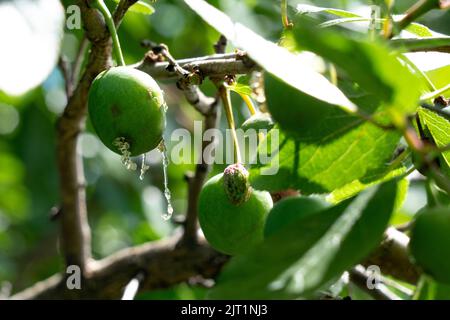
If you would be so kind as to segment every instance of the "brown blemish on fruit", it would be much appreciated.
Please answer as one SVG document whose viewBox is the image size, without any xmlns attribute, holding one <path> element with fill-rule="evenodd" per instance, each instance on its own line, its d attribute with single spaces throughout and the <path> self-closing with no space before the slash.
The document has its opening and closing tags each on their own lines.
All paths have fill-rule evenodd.
<svg viewBox="0 0 450 320">
<path fill-rule="evenodd" d="M 110 111 L 111 109 L 111 114 L 112 112 L 113 117 L 116 117 L 120 116 L 121 112 L 120 108 L 116 105 L 112 105 Z"/>
</svg>

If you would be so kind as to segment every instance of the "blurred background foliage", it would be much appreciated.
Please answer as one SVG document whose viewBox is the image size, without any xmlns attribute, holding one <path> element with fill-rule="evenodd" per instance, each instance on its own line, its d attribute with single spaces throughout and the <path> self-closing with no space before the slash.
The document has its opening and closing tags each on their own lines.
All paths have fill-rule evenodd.
<svg viewBox="0 0 450 320">
<path fill-rule="evenodd" d="M 58 250 L 58 225 L 49 218 L 57 208 L 59 199 L 58 180 L 55 158 L 55 122 L 67 102 L 63 77 L 59 68 L 55 67 L 47 79 L 38 87 L 20 97 L 10 97 L 0 94 L 0 287 L 8 287 L 13 284 L 13 292 L 22 289 L 61 270 L 62 263 Z M 127 171 L 120 162 L 120 158 L 102 145 L 94 134 L 88 120 L 86 132 L 82 134 L 79 143 L 79 151 L 84 160 L 90 225 L 92 229 L 94 257 L 101 258 L 119 249 L 164 237 L 174 232 L 178 225 L 160 218 L 166 207 L 162 191 L 163 181 L 161 158 L 157 151 L 151 152 L 148 160 L 151 166 L 143 181 L 139 180 L 137 172 Z M 128 12 L 118 32 L 127 65 L 139 61 L 148 50 L 139 44 L 145 39 L 167 44 L 176 59 L 213 54 L 213 45 L 218 39 L 218 33 L 207 25 L 180 0 L 159 0 L 153 5 L 156 10 L 151 16 Z M 279 38 L 281 31 L 279 0 L 214 0 L 209 2 L 262 35 L 275 41 Z M 188 105 L 173 83 L 161 83 L 169 106 L 166 138 L 176 127 L 193 131 L 193 120 L 201 119 L 194 109 Z M 186 186 L 183 176 L 186 171 L 194 169 L 194 165 L 169 165 L 169 185 L 172 193 L 175 214 L 184 214 L 186 207 Z M 393 218 L 394 224 L 406 222 L 427 200 L 421 180 L 411 182 L 407 199 L 402 209 Z M 182 284 L 175 288 L 141 294 L 140 299 L 194 299 L 203 297 L 203 289 Z M 289 4 L 292 10 L 298 3 L 340 8 L 366 13 L 370 11 L 368 5 L 378 1 L 298 1 L 290 0 Z M 432 11 L 418 21 L 438 32 L 450 34 L 450 11 L 444 12 Z M 61 53 L 69 62 L 74 60 L 83 34 L 82 30 L 66 30 L 61 45 Z M 249 115 L 235 96 L 234 104 L 238 125 Z M 402 13 L 412 4 L 414 0 L 395 1 L 394 13 Z M 214 95 L 214 88 L 207 80 L 202 86 L 206 94 Z M 62 1 L 66 9 L 74 1 Z M 222 118 L 221 129 L 227 126 Z M 215 171 L 222 170 L 223 166 L 218 165 Z M 112 1 L 108 1 L 111 8 L 116 4 Z"/>
</svg>

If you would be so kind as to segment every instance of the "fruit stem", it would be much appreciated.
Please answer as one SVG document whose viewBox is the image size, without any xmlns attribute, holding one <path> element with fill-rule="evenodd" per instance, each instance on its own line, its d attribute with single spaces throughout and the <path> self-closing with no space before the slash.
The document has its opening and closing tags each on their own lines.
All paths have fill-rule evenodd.
<svg viewBox="0 0 450 320">
<path fill-rule="evenodd" d="M 396 24 L 395 33 L 398 34 L 411 23 L 415 20 L 429 11 L 433 9 L 443 9 L 447 6 L 446 2 L 438 0 L 419 0 L 406 11 L 402 19 Z"/>
<path fill-rule="evenodd" d="M 98 9 L 99 9 L 102 14 L 104 18 L 112 38 L 114 51 L 116 56 L 117 62 L 120 66 L 125 66 L 125 64 L 120 44 L 119 40 L 115 26 L 114 21 L 110 12 L 103 0 L 94 0 L 93 5 Z"/>
<path fill-rule="evenodd" d="M 256 113 L 256 109 L 253 104 L 251 100 L 248 95 L 243 94 L 239 93 L 238 93 L 241 97 L 245 103 L 251 115 L 255 115 Z"/>
<path fill-rule="evenodd" d="M 281 0 L 281 14 L 283 27 L 286 29 L 292 28 L 292 24 L 293 23 L 289 22 L 287 11 L 287 0 Z"/>
<path fill-rule="evenodd" d="M 235 124 L 233 114 L 229 90 L 223 85 L 222 84 L 219 88 L 219 93 L 221 97 L 224 107 L 226 114 L 227 119 L 231 132 L 234 143 L 233 145 L 234 147 L 234 156 L 235 160 L 237 163 L 241 163 L 241 158 L 239 146 L 236 132 L 235 128 Z"/>
</svg>

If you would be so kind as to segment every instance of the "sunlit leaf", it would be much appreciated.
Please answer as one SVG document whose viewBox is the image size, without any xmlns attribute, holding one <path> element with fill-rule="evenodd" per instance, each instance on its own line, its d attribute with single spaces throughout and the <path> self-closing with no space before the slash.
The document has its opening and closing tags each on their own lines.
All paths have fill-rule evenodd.
<svg viewBox="0 0 450 320">
<path fill-rule="evenodd" d="M 449 57 L 448 62 L 449 64 L 435 69 L 429 70 L 425 72 L 428 77 L 432 83 L 433 83 L 436 88 L 442 88 L 449 84 L 450 67 L 450 54 Z M 445 92 L 442 93 L 443 96 L 450 96 L 450 89 Z"/>
<path fill-rule="evenodd" d="M 400 138 L 400 133 L 390 130 L 384 130 L 364 121 L 357 117 L 349 115 L 339 109 L 326 115 L 324 119 L 315 126 L 308 127 L 300 136 L 289 135 L 279 130 L 269 132 L 266 142 L 259 145 L 259 155 L 270 155 L 269 161 L 255 165 L 251 169 L 250 179 L 254 188 L 274 191 L 278 191 L 291 188 L 300 190 L 305 194 L 331 192 L 357 180 L 362 183 L 377 173 L 386 169 Z"/>
<path fill-rule="evenodd" d="M 348 11 L 339 9 L 331 8 L 321 7 L 310 5 L 299 4 L 297 7 L 298 14 L 324 13 L 341 18 L 335 19 L 329 20 L 321 26 L 329 26 L 352 22 L 370 22 L 372 19 L 369 17 L 365 17 L 355 13 Z M 428 37 L 439 36 L 440 34 L 435 32 L 431 30 L 427 27 L 417 22 L 413 22 L 408 26 L 404 29 L 409 32 L 419 37 Z M 399 20 L 404 16 L 400 15 L 396 15 L 393 17 L 395 21 Z M 375 20 L 380 23 L 384 23 L 386 19 L 383 18 L 379 19 Z"/>
<path fill-rule="evenodd" d="M 360 15 L 353 13 L 349 11 L 333 8 L 320 7 L 311 5 L 299 4 L 296 9 L 297 9 L 298 14 L 307 14 L 324 12 L 333 15 L 341 17 L 350 18 L 361 17 Z"/>
<path fill-rule="evenodd" d="M 252 94 L 252 90 L 250 87 L 250 86 L 240 83 L 237 82 L 233 84 L 226 87 L 230 88 L 229 89 L 237 93 L 244 95 L 250 95 Z"/>
<path fill-rule="evenodd" d="M 406 172 L 406 167 L 401 167 L 391 171 L 387 171 L 386 169 L 381 169 L 380 172 L 375 172 L 368 175 L 360 179 L 353 181 L 346 185 L 340 188 L 333 191 L 327 198 L 327 200 L 333 203 L 337 203 L 341 201 L 349 198 L 355 195 L 365 189 L 373 185 L 385 182 L 392 179 L 397 177 Z M 403 194 L 406 194 L 408 184 L 406 179 L 406 182 Z"/>
<path fill-rule="evenodd" d="M 283 227 L 250 252 L 241 256 L 236 256 L 225 268 L 219 278 L 216 286 L 210 294 L 210 298 L 217 299 L 289 299 L 303 297 L 310 297 L 314 291 L 329 283 L 338 277 L 348 268 L 359 262 L 379 243 L 394 208 L 397 185 L 392 181 L 387 183 L 368 189 L 355 198 L 328 209 L 307 215 L 296 220 Z"/>
<path fill-rule="evenodd" d="M 245 50 L 252 59 L 265 69 L 294 88 L 308 95 L 332 105 L 337 106 L 352 112 L 356 110 L 356 106 L 349 100 L 345 96 L 337 87 L 332 84 L 323 76 L 317 72 L 309 65 L 287 50 L 263 38 L 246 27 L 239 23 L 234 23 L 229 17 L 206 2 L 202 0 L 184 0 L 187 4 L 209 24 L 222 34 L 237 47 Z"/>
<path fill-rule="evenodd" d="M 449 120 L 434 112 L 423 108 L 420 108 L 418 112 L 420 118 L 423 123 L 429 131 L 434 141 L 438 147 L 444 147 L 450 145 L 450 122 Z M 442 152 L 442 156 L 445 160 L 446 165 L 450 167 L 450 150 Z"/>
<path fill-rule="evenodd" d="M 390 52 L 388 48 L 381 43 L 351 37 L 346 33 L 335 30 L 327 30 L 311 27 L 298 19 L 293 30 L 296 41 L 301 48 L 312 51 L 333 63 L 345 71 L 351 80 L 357 82 L 364 90 L 377 96 L 384 106 L 400 112 L 410 113 L 415 111 L 420 94 L 422 84 L 418 77 L 399 61 L 396 54 Z"/>
</svg>

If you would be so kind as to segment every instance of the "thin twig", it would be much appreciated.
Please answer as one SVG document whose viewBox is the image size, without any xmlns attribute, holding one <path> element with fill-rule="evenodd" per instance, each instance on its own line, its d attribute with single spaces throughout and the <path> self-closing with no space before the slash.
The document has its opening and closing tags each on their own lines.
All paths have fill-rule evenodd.
<svg viewBox="0 0 450 320">
<path fill-rule="evenodd" d="M 74 63 L 72 67 L 72 71 L 70 79 L 70 83 L 75 87 L 78 82 L 81 71 L 82 66 L 85 59 L 86 52 L 87 52 L 90 46 L 90 43 L 86 36 L 84 35 L 80 43 L 76 57 Z"/>
<path fill-rule="evenodd" d="M 164 56 L 169 63 L 168 67 L 167 68 L 168 70 L 172 70 L 177 73 L 180 77 L 188 76 L 190 72 L 181 67 L 178 63 L 173 57 L 170 53 L 167 46 L 165 44 L 161 44 L 152 48 L 155 54 L 160 54 Z"/>
<path fill-rule="evenodd" d="M 188 185 L 188 205 L 184 227 L 184 232 L 182 242 L 184 244 L 192 244 L 197 242 L 198 220 L 198 201 L 199 195 L 208 175 L 210 168 L 211 159 L 204 158 L 204 150 L 211 144 L 216 143 L 213 139 L 210 141 L 203 141 L 200 155 L 201 159 L 200 163 L 196 167 L 195 173 L 193 177 L 187 179 Z M 212 104 L 210 110 L 205 116 L 204 125 L 204 131 L 211 129 L 216 128 L 219 117 L 219 108 L 217 108 L 217 100 Z"/>
<path fill-rule="evenodd" d="M 188 244 L 197 243 L 198 219 L 198 201 L 199 195 L 208 175 L 210 168 L 211 159 L 204 158 L 204 150 L 211 144 L 215 143 L 213 139 L 210 141 L 202 141 L 202 145 L 199 164 L 197 164 L 195 174 L 191 177 L 187 176 L 188 188 L 188 207 L 185 221 L 183 238 L 181 243 L 190 245 Z M 185 95 L 188 100 L 198 111 L 203 114 L 205 118 L 204 123 L 204 131 L 211 129 L 216 128 L 218 123 L 219 118 L 218 99 L 207 98 L 210 101 L 205 101 L 207 97 L 198 89 L 198 86 L 188 86 L 185 90 Z M 223 53 L 225 49 L 223 37 L 221 36 L 218 43 L 214 47 L 217 53 Z M 197 98 L 191 93 L 196 92 Z M 194 97 L 194 100 L 189 101 Z"/>
<path fill-rule="evenodd" d="M 367 267 L 373 265 L 378 266 L 383 274 L 390 275 L 398 279 L 409 283 L 414 284 L 418 281 L 420 273 L 418 269 L 410 260 L 407 247 L 408 246 L 409 238 L 403 233 L 392 227 L 389 227 L 386 231 L 383 240 L 380 245 L 362 264 Z"/>
<path fill-rule="evenodd" d="M 227 40 L 225 36 L 221 35 L 220 35 L 219 39 L 215 45 L 214 43 L 214 51 L 218 54 L 223 54 L 226 52 Z"/>
<path fill-rule="evenodd" d="M 365 271 L 363 267 L 359 266 L 353 268 L 349 271 L 350 281 L 357 285 L 361 289 L 377 300 L 402 300 L 389 290 L 384 284 L 380 282 L 372 286 L 374 287 L 369 287 L 369 285 L 371 280 Z"/>
<path fill-rule="evenodd" d="M 444 9 L 445 7 L 444 1 L 440 0 L 419 0 L 407 10 L 404 16 L 401 20 L 394 24 L 394 27 L 392 31 L 398 33 L 405 28 L 411 23 L 429 11 L 433 9 Z M 388 36 L 392 36 L 392 34 Z"/>
<path fill-rule="evenodd" d="M 64 79 L 65 83 L 65 88 L 66 96 L 69 97 L 72 95 L 73 89 L 73 84 L 71 80 L 71 74 L 72 72 L 71 67 L 69 62 L 65 56 L 61 55 L 58 62 L 58 65 L 60 69 Z"/>
<path fill-rule="evenodd" d="M 229 53 L 225 54 L 216 54 L 208 56 L 185 59 L 177 60 L 178 65 L 185 70 L 192 72 L 196 69 L 203 77 L 220 78 L 230 74 L 238 75 L 243 74 L 247 74 L 258 69 L 257 65 L 244 54 L 240 53 Z M 170 63 L 168 61 L 160 62 L 156 62 L 146 57 L 141 61 L 131 66 L 149 74 L 153 77 L 161 80 L 178 79 L 179 75 L 177 72 L 169 67 Z"/>
</svg>

